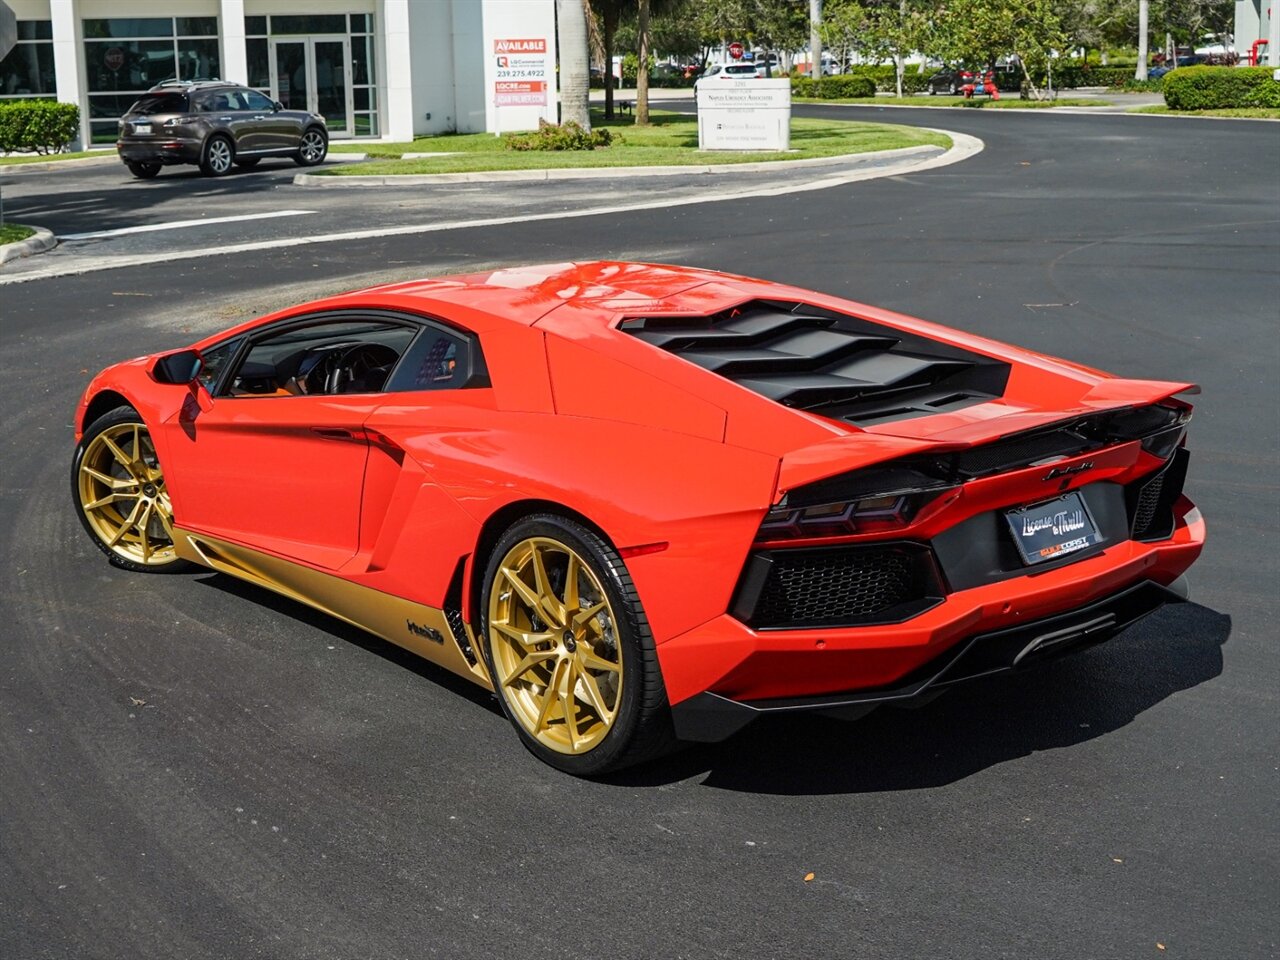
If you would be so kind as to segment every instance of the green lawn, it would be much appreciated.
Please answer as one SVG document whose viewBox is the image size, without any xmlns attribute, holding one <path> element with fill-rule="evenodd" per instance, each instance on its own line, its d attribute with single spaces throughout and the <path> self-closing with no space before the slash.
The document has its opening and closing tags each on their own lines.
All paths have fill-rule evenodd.
<svg viewBox="0 0 1280 960">
<path fill-rule="evenodd" d="M 15 165 L 67 160 L 96 156 L 113 156 L 115 151 L 95 150 L 90 151 L 83 151 L 44 155 L 12 155 L 0 156 L 0 165 Z"/>
<path fill-rule="evenodd" d="M 558 168 L 652 166 L 725 164 L 835 156 L 921 145 L 951 146 L 950 138 L 930 131 L 887 124 L 792 118 L 790 152 L 699 152 L 695 116 L 653 111 L 649 127 L 637 127 L 628 119 L 605 122 L 593 116 L 593 127 L 607 127 L 621 138 L 612 147 L 590 151 L 517 151 L 506 149 L 503 139 L 489 134 L 451 135 L 421 138 L 409 143 L 344 144 L 333 146 L 333 152 L 364 152 L 373 157 L 397 158 L 341 166 L 324 172 L 329 175 L 420 174 Z M 408 160 L 397 159 L 405 152 L 437 152 L 448 151 L 450 156 Z"/>
<path fill-rule="evenodd" d="M 901 98 L 893 97 L 878 97 L 836 100 L 824 98 L 793 98 L 795 102 L 812 103 L 834 103 L 845 105 L 955 107 L 962 107 L 969 103 L 963 96 L 937 95 L 909 95 Z M 982 108 L 1009 109 L 1041 109 L 1062 106 L 1080 107 L 1085 106 L 1111 106 L 1110 101 L 1086 98 L 1062 98 L 1052 101 L 1020 100 L 1016 93 L 1005 93 L 999 101 L 981 97 L 974 102 L 981 103 Z"/>
<path fill-rule="evenodd" d="M 1280 119 L 1280 108 L 1256 107 L 1212 109 L 1208 110 L 1174 110 L 1163 104 L 1155 104 L 1129 109 L 1129 113 L 1144 113 L 1165 114 L 1179 116 L 1206 116 L 1223 117 Z"/>
<path fill-rule="evenodd" d="M 4 223 L 0 228 L 0 245 L 7 244 L 23 240 L 35 233 L 33 228 L 19 224 L 9 223 Z"/>
</svg>

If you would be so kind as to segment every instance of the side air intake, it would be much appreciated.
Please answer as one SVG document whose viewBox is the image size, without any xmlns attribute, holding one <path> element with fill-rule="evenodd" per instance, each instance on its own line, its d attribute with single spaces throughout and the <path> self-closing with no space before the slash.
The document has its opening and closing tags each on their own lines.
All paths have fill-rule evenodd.
<svg viewBox="0 0 1280 960">
<path fill-rule="evenodd" d="M 1009 373 L 1009 364 L 859 318 L 797 303 L 756 300 L 707 317 L 647 317 L 626 319 L 620 326 L 623 331 L 782 404 L 862 425 L 945 412 L 1002 396 Z"/>
</svg>

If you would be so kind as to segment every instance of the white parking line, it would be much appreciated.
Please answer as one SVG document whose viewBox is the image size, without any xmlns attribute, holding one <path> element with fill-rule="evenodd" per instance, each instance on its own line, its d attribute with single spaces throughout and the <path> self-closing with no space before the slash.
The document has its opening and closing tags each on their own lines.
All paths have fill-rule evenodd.
<svg viewBox="0 0 1280 960">
<path fill-rule="evenodd" d="M 207 218 L 179 221 L 73 234 L 59 235 L 61 241 L 97 239 L 126 235 L 217 224 L 311 214 L 317 212 L 312 210 L 283 210 L 272 212 L 213 218 Z"/>
</svg>

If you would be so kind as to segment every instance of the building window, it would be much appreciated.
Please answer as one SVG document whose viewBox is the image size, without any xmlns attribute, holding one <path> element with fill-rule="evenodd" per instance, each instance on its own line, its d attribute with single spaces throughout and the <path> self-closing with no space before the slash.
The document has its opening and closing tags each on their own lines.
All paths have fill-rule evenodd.
<svg viewBox="0 0 1280 960">
<path fill-rule="evenodd" d="M 51 20 L 19 21 L 17 25 L 17 43 L 7 56 L 0 58 L 0 99 L 56 97 L 56 83 L 53 52 Z"/>
<path fill-rule="evenodd" d="M 215 80 L 221 75 L 217 17 L 133 18 L 87 19 L 83 21 L 86 78 L 91 141 L 97 143 L 114 141 L 118 134 L 118 120 L 145 91 L 166 80 Z"/>
<path fill-rule="evenodd" d="M 339 105 L 334 95 L 344 87 L 331 72 L 335 61 L 324 58 L 333 48 L 335 37 L 345 35 L 350 45 L 351 70 L 350 131 L 356 137 L 379 137 L 377 84 L 378 80 L 375 59 L 376 41 L 372 14 L 327 14 L 323 15 L 245 16 L 247 73 L 248 85 L 284 102 L 291 109 L 308 109 L 314 91 L 298 86 L 304 82 L 316 89 L 316 108 L 326 115 L 332 132 L 347 131 L 345 110 L 334 110 Z M 272 89 L 272 56 L 277 58 L 277 88 Z M 273 48 L 277 42 L 294 45 L 278 55 Z M 301 49 L 306 42 L 314 47 L 309 58 Z M 320 76 L 310 77 L 312 65 Z M 329 83 L 321 84 L 322 76 L 329 76 Z M 328 97 L 319 94 L 322 86 Z M 280 79 L 282 74 L 289 76 L 287 81 Z"/>
</svg>

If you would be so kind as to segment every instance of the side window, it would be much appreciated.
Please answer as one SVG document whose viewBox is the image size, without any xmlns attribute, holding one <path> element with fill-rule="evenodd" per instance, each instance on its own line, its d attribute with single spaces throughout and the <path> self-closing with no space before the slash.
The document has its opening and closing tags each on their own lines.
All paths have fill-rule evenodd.
<svg viewBox="0 0 1280 960">
<path fill-rule="evenodd" d="M 242 397 L 278 397 L 382 392 L 388 376 L 408 347 L 417 331 L 415 327 L 385 321 L 344 319 L 289 326 L 282 330 L 255 340 L 219 391 L 219 396 Z"/>
<path fill-rule="evenodd" d="M 227 90 L 225 94 L 228 104 L 228 109 L 235 111 L 244 111 L 248 109 L 247 105 L 242 91 L 234 90 Z"/>
<path fill-rule="evenodd" d="M 431 325 L 424 328 L 398 366 L 386 388 L 390 392 L 458 389 L 468 387 L 490 386 L 478 340 Z"/>
<path fill-rule="evenodd" d="M 251 90 L 245 90 L 240 92 L 245 101 L 249 110 L 257 112 L 264 112 L 269 113 L 274 111 L 274 104 L 270 99 L 257 91 Z"/>
<path fill-rule="evenodd" d="M 201 351 L 202 365 L 198 378 L 208 391 L 212 391 L 222 371 L 233 356 L 241 343 L 243 338 L 237 338 Z"/>
</svg>

